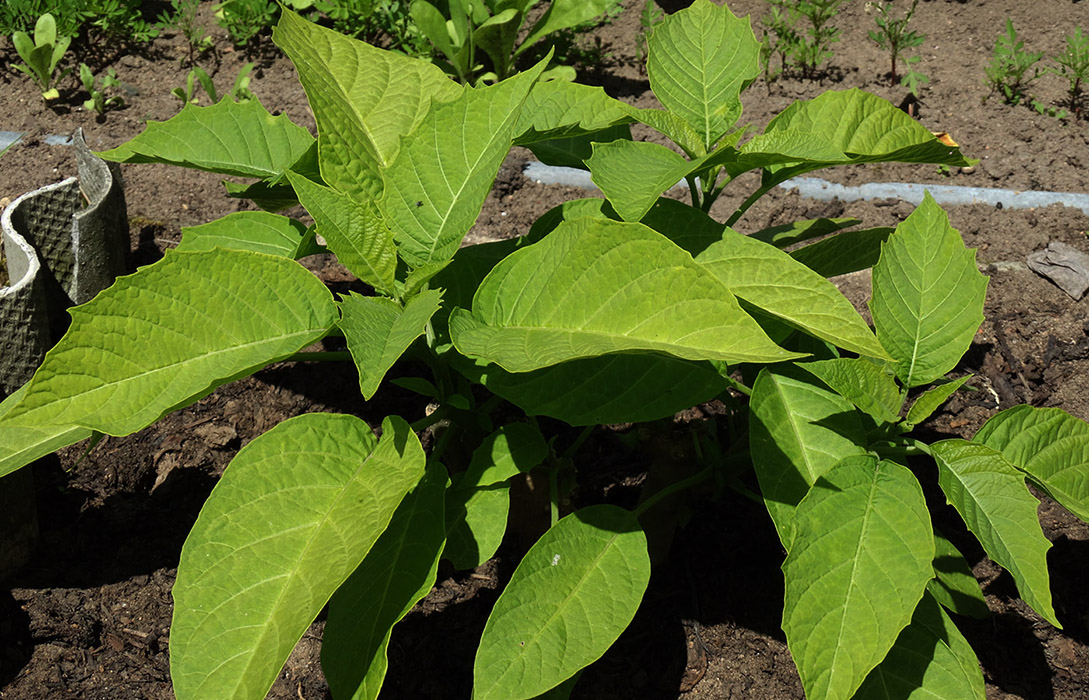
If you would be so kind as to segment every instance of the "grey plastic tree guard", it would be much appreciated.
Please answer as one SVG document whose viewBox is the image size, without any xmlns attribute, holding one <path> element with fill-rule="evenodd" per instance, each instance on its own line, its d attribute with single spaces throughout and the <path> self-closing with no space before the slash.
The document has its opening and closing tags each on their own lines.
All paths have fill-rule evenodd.
<svg viewBox="0 0 1089 700">
<path fill-rule="evenodd" d="M 118 166 L 97 158 L 87 146 L 80 130 L 72 138 L 77 158 L 78 176 L 17 197 L 0 216 L 0 239 L 4 248 L 10 286 L 0 288 L 0 398 L 13 392 L 30 378 L 50 345 L 66 325 L 65 308 L 85 302 L 112 283 L 116 276 L 123 273 L 129 244 L 127 213 Z"/>
</svg>

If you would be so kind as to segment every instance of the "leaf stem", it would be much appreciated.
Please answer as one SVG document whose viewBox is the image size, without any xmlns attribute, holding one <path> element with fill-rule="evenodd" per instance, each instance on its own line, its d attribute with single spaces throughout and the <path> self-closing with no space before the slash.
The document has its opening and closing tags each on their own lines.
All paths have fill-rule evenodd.
<svg viewBox="0 0 1089 700">
<path fill-rule="evenodd" d="M 590 426 L 586 426 L 575 440 L 563 453 L 560 458 L 562 460 L 570 459 L 590 435 L 596 426 L 592 425 Z"/>
<path fill-rule="evenodd" d="M 441 421 L 449 415 L 449 408 L 445 405 L 440 405 L 437 409 L 430 414 L 410 424 L 410 428 L 415 432 L 420 432 Z"/>
<path fill-rule="evenodd" d="M 779 180 L 773 180 L 765 184 L 763 184 L 746 199 L 731 216 L 726 222 L 726 226 L 733 226 L 755 202 L 779 183 Z"/>
<path fill-rule="evenodd" d="M 709 465 L 699 472 L 691 476 L 676 482 L 668 486 L 653 494 L 642 503 L 637 506 L 633 512 L 636 517 L 640 517 L 648 510 L 664 499 L 674 494 L 699 484 L 708 479 L 712 476 L 712 469 Z"/>
</svg>

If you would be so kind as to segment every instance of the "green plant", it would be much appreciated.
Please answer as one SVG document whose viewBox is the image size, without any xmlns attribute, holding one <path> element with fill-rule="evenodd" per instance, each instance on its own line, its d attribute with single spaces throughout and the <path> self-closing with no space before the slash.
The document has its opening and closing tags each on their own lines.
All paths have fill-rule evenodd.
<svg viewBox="0 0 1089 700">
<path fill-rule="evenodd" d="M 0 34 L 11 36 L 17 31 L 29 32 L 33 28 L 40 17 L 48 13 L 52 15 L 56 21 L 58 37 L 74 37 L 79 31 L 82 24 L 85 20 L 85 14 L 78 5 L 70 0 L 8 0 L 0 5 Z"/>
<path fill-rule="evenodd" d="M 1083 88 L 1083 83 L 1089 79 L 1089 37 L 1083 35 L 1081 27 L 1077 26 L 1073 32 L 1065 37 L 1066 46 L 1062 54 L 1054 58 L 1061 68 L 1052 71 L 1068 80 L 1069 110 L 1077 115 L 1081 114 L 1080 102 Z"/>
<path fill-rule="evenodd" d="M 772 50 L 780 53 L 781 57 L 800 69 L 802 77 L 812 79 L 818 75 L 821 65 L 833 56 L 831 45 L 839 40 L 839 29 L 829 24 L 845 0 L 768 0 L 772 7 L 771 15 L 765 21 L 775 38 Z M 798 26 L 803 17 L 806 22 L 805 32 L 799 31 Z"/>
<path fill-rule="evenodd" d="M 477 84 L 502 80 L 510 76 L 515 69 L 515 60 L 533 45 L 558 31 L 578 25 L 602 14 L 616 5 L 615 0 L 552 0 L 546 12 L 530 27 L 525 27 L 530 9 L 537 3 L 533 0 L 448 0 L 445 10 L 426 0 L 413 0 L 409 9 L 414 23 L 446 59 L 437 61 L 438 65 L 461 82 Z M 560 67 L 555 74 L 573 78 L 573 70 Z M 486 67 L 478 52 L 490 59 L 490 67 Z"/>
<path fill-rule="evenodd" d="M 918 0 L 911 0 L 911 5 L 902 15 L 897 16 L 891 11 L 892 0 L 879 0 L 878 2 L 868 3 L 867 9 L 873 8 L 876 14 L 874 18 L 879 30 L 869 30 L 869 36 L 880 49 L 889 51 L 890 58 L 890 71 L 889 75 L 890 85 L 896 85 L 898 76 L 897 65 L 899 59 L 909 70 L 901 77 L 899 82 L 908 87 L 917 97 L 919 84 L 929 82 L 926 76 L 911 67 L 920 60 L 918 56 L 904 57 L 904 51 L 921 46 L 925 40 L 925 35 L 907 28 L 918 4 Z"/>
<path fill-rule="evenodd" d="M 170 93 L 182 101 L 183 105 L 197 103 L 196 89 L 198 85 L 203 88 L 213 104 L 228 98 L 237 103 L 248 102 L 256 99 L 254 95 L 249 89 L 251 79 L 250 74 L 255 64 L 251 62 L 244 65 L 236 76 L 231 90 L 220 97 L 210 76 L 200 66 L 194 66 L 187 75 L 185 88 L 174 88 Z"/>
<path fill-rule="evenodd" d="M 81 63 L 79 67 L 80 79 L 84 89 L 89 93 L 90 97 L 83 103 L 84 109 L 95 112 L 103 117 L 107 109 L 123 107 L 125 103 L 123 98 L 119 95 L 106 96 L 106 91 L 114 88 L 118 88 L 122 85 L 114 69 L 110 67 L 105 76 L 98 80 L 86 64 Z"/>
<path fill-rule="evenodd" d="M 982 322 L 986 280 L 941 208 L 928 196 L 899 227 L 850 230 L 856 219 L 800 221 L 743 235 L 733 228 L 764 193 L 793 176 L 837 165 L 893 161 L 965 167 L 970 161 L 885 100 L 858 90 L 834 91 L 789 106 L 754 136 L 738 125 L 742 90 L 760 74 L 759 45 L 746 20 L 703 0 L 663 20 L 649 39 L 648 80 L 663 109 L 636 109 L 578 83 L 540 80 L 549 59 L 490 87 L 457 86 L 432 64 L 355 42 L 284 11 L 272 39 L 294 61 L 314 113 L 318 137 L 252 102 L 192 106 L 102 156 L 126 163 L 164 162 L 255 180 L 227 189 L 272 211 L 303 204 L 315 227 L 273 213 L 245 211 L 186 231 L 179 247 L 72 311 L 72 326 L 27 386 L 0 404 L 0 475 L 93 434 L 126 435 L 273 361 L 351 361 L 367 401 L 403 356 L 429 371 L 395 380 L 422 397 L 416 421 L 385 417 L 380 439 L 356 416 L 319 413 L 290 418 L 241 448 L 211 494 L 183 548 L 174 593 L 170 669 L 177 698 L 262 699 L 297 640 L 328 603 L 321 662 L 333 697 L 376 697 L 383 683 L 390 630 L 433 585 L 440 557 L 465 570 L 491 557 L 507 529 L 510 481 L 534 469 L 549 486 L 551 526 L 524 555 L 492 610 L 476 653 L 474 699 L 562 698 L 632 620 L 651 574 L 643 515 L 697 485 L 764 501 L 786 552 L 784 630 L 808 698 L 874 698 L 896 693 L 983 700 L 983 678 L 973 652 L 945 610 L 976 615 L 986 604 L 962 554 L 935 527 L 909 458 L 933 461 L 939 487 L 990 556 L 1010 572 L 1025 602 L 1054 625 L 1044 539 L 1026 479 L 1083 519 L 1089 517 L 1089 425 L 1055 409 L 1021 406 L 993 416 L 972 439 L 922 443 L 911 431 L 971 378 L 950 377 Z M 729 419 L 696 432 L 698 472 L 681 478 L 669 462 L 651 464 L 656 483 L 635 510 L 592 504 L 560 517 L 583 440 L 599 424 L 659 421 L 717 396 L 730 408 Z M 461 247 L 512 144 L 526 146 L 546 161 L 586 168 L 607 198 L 570 201 L 543 215 L 523 238 Z M 373 292 L 338 299 L 296 259 L 328 249 Z M 827 277 L 873 267 L 872 329 Z M 723 224 L 707 213 L 724 188 L 754 170 L 762 179 Z M 683 151 L 629 138 L 633 121 L 658 130 Z M 691 206 L 660 196 L 682 178 L 691 184 Z M 348 351 L 301 351 L 332 334 L 343 335 Z M 548 416 L 573 428 L 548 435 L 535 416 Z M 428 455 L 415 434 L 426 429 L 435 437 Z"/>
<path fill-rule="evenodd" d="M 277 17 L 278 7 L 273 0 L 225 0 L 219 4 L 215 15 L 218 22 L 228 33 L 236 46 L 245 46 L 255 39 L 261 32 L 271 27 Z"/>
<path fill-rule="evenodd" d="M 170 9 L 160 14 L 158 22 L 161 27 L 173 27 L 179 30 L 187 40 L 188 48 L 188 65 L 191 67 L 195 65 L 196 56 L 204 53 L 212 49 L 214 45 L 213 38 L 205 33 L 196 21 L 197 12 L 200 5 L 200 0 L 171 0 Z"/>
<path fill-rule="evenodd" d="M 764 80 L 770 83 L 779 75 L 787 71 L 792 56 L 797 52 L 801 39 L 796 28 L 800 16 L 797 10 L 773 3 L 768 14 L 761 20 L 765 30 L 761 44 L 761 64 L 764 68 Z M 776 54 L 779 58 L 779 71 L 773 73 L 771 59 Z"/>
<path fill-rule="evenodd" d="M 84 0 L 83 12 L 89 29 L 111 38 L 145 43 L 155 38 L 159 32 L 159 27 L 153 22 L 146 20 L 142 15 L 142 0 Z"/>
<path fill-rule="evenodd" d="M 59 93 L 54 84 L 65 77 L 71 69 L 66 69 L 54 77 L 54 72 L 61 61 L 71 41 L 69 37 L 58 37 L 54 17 L 47 13 L 38 18 L 35 27 L 33 40 L 24 32 L 16 31 L 11 38 L 18 54 L 24 63 L 13 67 L 30 77 L 38 86 L 45 102 L 59 98 Z"/>
<path fill-rule="evenodd" d="M 1018 38 L 1012 20 L 1007 17 L 1006 24 L 1006 33 L 999 36 L 995 44 L 990 64 L 985 70 L 987 81 L 993 92 L 999 92 L 1007 104 L 1017 105 L 1026 99 L 1026 87 L 1040 75 L 1040 68 L 1035 66 L 1043 56 L 1043 52 L 1029 52 L 1024 49 L 1024 42 Z"/>
</svg>

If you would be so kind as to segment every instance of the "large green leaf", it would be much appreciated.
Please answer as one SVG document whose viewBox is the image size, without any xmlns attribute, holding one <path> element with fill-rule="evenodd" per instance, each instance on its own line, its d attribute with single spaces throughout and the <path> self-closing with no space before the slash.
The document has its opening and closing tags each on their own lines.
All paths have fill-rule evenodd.
<svg viewBox="0 0 1089 700">
<path fill-rule="evenodd" d="M 793 522 L 794 538 L 783 566 L 785 585 L 783 630 L 809 700 L 849 700 L 867 676 L 884 658 L 910 620 L 933 573 L 934 546 L 929 514 L 919 482 L 907 468 L 869 456 L 848 457 L 824 474 L 798 506 Z"/>
<path fill-rule="evenodd" d="M 375 543 L 363 561 L 333 595 L 328 608 L 328 618 L 323 632 L 321 654 L 322 668 L 332 694 L 337 698 L 352 698 L 356 700 L 376 700 L 387 670 L 387 648 L 392 629 L 433 586 L 445 536 L 443 504 L 445 487 L 448 480 L 446 470 L 440 463 L 433 463 L 427 467 L 425 475 L 400 504 L 386 529 Z"/>
<path fill-rule="evenodd" d="M 1060 626 L 1053 611 L 1046 557 L 1051 544 L 1043 535 L 1037 517 L 1038 501 L 1029 493 L 1024 480 L 1024 474 L 1006 460 L 1000 452 L 983 444 L 950 438 L 931 445 L 931 450 L 939 469 L 939 483 L 947 498 L 960 514 L 968 528 L 977 538 L 991 559 L 1005 568 L 1012 574 L 1022 598 L 1039 614 L 1056 627 Z"/>
<path fill-rule="evenodd" d="M 685 361 L 662 355 L 640 354 L 620 354 L 576 360 L 526 373 L 509 373 L 493 364 L 470 375 L 485 385 L 489 390 L 516 405 L 530 415 L 546 415 L 576 426 L 652 421 L 669 417 L 684 409 L 710 400 L 728 388 L 727 383 L 710 364 Z"/>
<path fill-rule="evenodd" d="M 207 107 L 188 104 L 175 116 L 164 122 L 149 122 L 142 133 L 121 146 L 96 154 L 105 159 L 127 163 L 165 163 L 228 175 L 263 178 L 278 178 L 308 151 L 314 140 L 307 130 L 294 124 L 284 115 L 273 117 L 257 100 L 241 103 L 225 100 Z"/>
<path fill-rule="evenodd" d="M 404 421 L 395 417 L 384 420 L 382 438 L 376 441 L 367 423 L 350 415 L 308 414 L 285 421 L 241 449 L 206 502 L 183 548 L 173 595 L 175 603 L 171 634 L 171 677 L 178 700 L 213 698 L 220 700 L 263 698 L 295 644 L 335 591 L 359 565 L 386 528 L 406 493 L 420 480 L 426 459 L 418 440 Z"/>
<path fill-rule="evenodd" d="M 176 250 L 189 251 L 204 251 L 219 247 L 240 250 L 247 250 L 297 259 L 320 251 L 314 240 L 313 232 L 300 222 L 287 217 L 266 212 L 241 211 L 202 225 L 182 228 L 182 240 Z"/>
<path fill-rule="evenodd" d="M 523 104 L 546 64 L 543 60 L 530 70 L 490 87 L 482 88 L 465 87 L 459 98 L 447 103 L 436 103 L 403 146 L 396 159 L 384 173 L 385 187 L 382 206 L 394 231 L 401 255 L 412 267 L 445 261 L 453 255 L 465 234 L 475 222 L 500 166 L 510 148 Z"/>
<path fill-rule="evenodd" d="M 873 269 L 873 293 L 870 305 L 878 339 L 897 362 L 896 373 L 907 388 L 928 384 L 953 369 L 966 351 L 983 320 L 983 306 L 988 280 L 977 269 L 974 250 L 966 249 L 958 232 L 950 226 L 946 214 L 927 192 L 923 201 L 882 245 L 880 262 Z"/>
<path fill-rule="evenodd" d="M 875 95 L 856 89 L 843 91 L 827 91 L 812 100 L 795 102 L 769 122 L 764 134 L 783 131 L 806 135 L 810 141 L 841 151 L 851 163 L 884 162 L 932 163 L 962 166 L 972 164 L 960 154 L 959 147 L 947 145 L 918 122 L 887 101 Z M 774 173 L 773 180 L 779 182 L 802 173 L 845 162 L 837 158 L 824 161 L 798 158 L 798 165 L 774 165 L 767 169 Z M 799 143 L 804 146 L 804 137 Z"/>
<path fill-rule="evenodd" d="M 360 389 L 365 399 L 370 400 L 387 372 L 415 339 L 424 334 L 428 322 L 439 308 L 442 294 L 440 290 L 428 290 L 412 298 L 403 306 L 390 299 L 379 297 L 366 297 L 352 292 L 340 302 L 342 317 L 340 324 L 359 375 Z"/>
<path fill-rule="evenodd" d="M 812 376 L 795 368 L 762 369 L 753 385 L 750 406 L 750 449 L 754 467 L 765 503 L 782 542 L 789 550 L 792 537 L 791 525 L 795 508 L 819 477 L 847 456 L 865 454 L 865 432 L 859 414 L 851 403 L 818 384 Z"/>
<path fill-rule="evenodd" d="M 854 700 L 985 700 L 985 687 L 978 661 L 970 646 L 948 616 L 930 595 L 924 595 L 909 624 L 900 634 L 888 655 L 870 674 L 854 696 Z"/>
<path fill-rule="evenodd" d="M 696 257 L 696 261 L 710 271 L 740 299 L 814 336 L 848 350 L 877 358 L 888 358 L 887 354 L 853 305 L 826 279 L 771 245 L 726 229 L 720 241 L 709 246 Z"/>
<path fill-rule="evenodd" d="M 667 109 L 683 117 L 699 134 L 708 149 L 738 120 L 742 109 L 739 95 L 744 83 L 759 74 L 759 44 L 752 32 L 748 18 L 738 19 L 725 5 L 717 6 L 706 0 L 696 0 L 690 6 L 671 15 L 655 29 L 649 39 L 648 74 L 653 93 Z"/>
<path fill-rule="evenodd" d="M 537 83 L 527 97 L 513 132 L 515 145 L 524 146 L 546 140 L 570 137 L 597 132 L 633 121 L 626 104 L 607 95 L 601 87 L 584 85 L 563 80 L 552 80 Z"/>
<path fill-rule="evenodd" d="M 601 656 L 633 619 L 649 580 L 650 568 L 646 539 L 633 513 L 608 504 L 581 509 L 559 521 L 526 553 L 494 607 L 483 632 L 474 667 L 474 700 L 526 700 L 558 685 Z"/>
<path fill-rule="evenodd" d="M 1089 522 L 1089 424 L 1068 414 L 1057 408 L 1040 408 L 1024 405 L 1001 412 L 987 421 L 972 439 L 1000 451 L 1007 460 L 1024 471 L 1056 500 L 1081 519 Z"/>
<path fill-rule="evenodd" d="M 601 189 L 622 219 L 626 221 L 639 221 L 650 210 L 661 194 L 674 186 L 687 175 L 692 166 L 690 162 L 682 156 L 663 146 L 649 142 L 619 140 L 593 146 L 593 155 L 585 162 L 590 171 L 593 182 Z"/>
<path fill-rule="evenodd" d="M 317 122 L 321 177 L 330 186 L 363 201 L 376 197 L 382 190 L 382 171 L 394 161 L 401 146 L 401 139 L 417 127 L 431 107 L 432 100 L 451 100 L 459 94 L 459 87 L 430 62 L 379 49 L 302 19 L 291 11 L 285 11 L 274 31 L 273 39 L 295 65 Z"/>
<path fill-rule="evenodd" d="M 9 471 L 42 454 L 42 448 L 58 449 L 61 439 L 81 440 L 87 429 L 123 436 L 147 426 L 166 413 L 205 396 L 220 385 L 290 355 L 323 336 L 335 321 L 335 305 L 327 288 L 298 263 L 279 256 L 221 249 L 209 252 L 168 252 L 163 260 L 121 279 L 88 303 L 71 309 L 72 327 L 48 354 L 19 401 L 0 418 L 0 470 Z"/>
<path fill-rule="evenodd" d="M 892 423 L 898 421 L 901 402 L 900 392 L 893 378 L 883 366 L 864 358 L 835 358 L 827 360 L 805 363 L 797 365 L 818 378 L 840 395 L 880 422 Z"/>
<path fill-rule="evenodd" d="M 530 371 L 569 360 L 626 351 L 654 351 L 692 360 L 713 359 L 726 361 L 773 362 L 798 356 L 774 345 L 753 319 L 743 312 L 730 292 L 720 281 L 675 244 L 641 224 L 587 218 L 565 222 L 541 241 L 512 254 L 494 268 L 476 292 L 472 314 L 458 308 L 451 314 L 450 327 L 454 343 L 463 354 L 494 362 L 511 372 Z"/>
<path fill-rule="evenodd" d="M 288 178 L 301 203 L 315 220 L 318 234 L 324 238 L 329 249 L 336 254 L 339 261 L 360 280 L 388 294 L 393 292 L 397 255 L 392 233 L 373 204 L 356 200 L 346 194 L 315 183 L 307 178 L 289 171 Z"/>
</svg>

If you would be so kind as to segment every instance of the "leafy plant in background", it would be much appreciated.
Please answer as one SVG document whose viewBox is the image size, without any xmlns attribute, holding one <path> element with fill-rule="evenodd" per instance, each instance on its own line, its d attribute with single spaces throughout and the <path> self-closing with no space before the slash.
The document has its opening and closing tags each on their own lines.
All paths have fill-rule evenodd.
<svg viewBox="0 0 1089 700">
<path fill-rule="evenodd" d="M 776 50 L 790 60 L 790 64 L 799 68 L 803 78 L 812 79 L 818 75 L 822 64 L 833 56 L 831 45 L 839 40 L 839 29 L 829 24 L 845 0 L 768 0 L 772 6 L 771 29 L 776 38 L 775 42 Z M 799 27 L 803 17 L 806 25 L 803 33 Z"/>
<path fill-rule="evenodd" d="M 1025 50 L 1023 41 L 1019 39 L 1011 19 L 1007 17 L 1005 34 L 999 36 L 995 44 L 989 66 L 985 70 L 986 78 L 993 92 L 999 92 L 1007 104 L 1016 105 L 1026 99 L 1026 87 L 1040 75 L 1040 68 L 1036 65 L 1043 56 L 1043 52 L 1030 52 Z"/>
<path fill-rule="evenodd" d="M 17 31 L 28 32 L 32 30 L 39 18 L 48 13 L 53 16 L 57 26 L 57 34 L 61 37 L 74 37 L 79 31 L 84 18 L 76 3 L 53 0 L 8 0 L 0 5 L 0 34 L 11 36 Z"/>
<path fill-rule="evenodd" d="M 1083 84 L 1089 80 L 1089 37 L 1083 35 L 1081 27 L 1077 26 L 1071 34 L 1065 36 L 1065 48 L 1062 54 L 1054 58 L 1059 67 L 1054 73 L 1063 77 L 1069 82 L 1068 94 L 1069 98 L 1068 108 L 1071 112 L 1080 116 L 1082 109 L 1080 105 L 1083 91 Z"/>
<path fill-rule="evenodd" d="M 142 17 L 142 0 L 86 0 L 83 11 L 89 32 L 98 31 L 102 36 L 125 41 L 135 41 L 139 43 L 146 43 L 158 36 L 160 26 Z"/>
<path fill-rule="evenodd" d="M 264 30 L 272 26 L 277 16 L 278 8 L 277 4 L 271 0 L 224 0 L 215 12 L 215 16 L 219 25 L 225 29 L 236 46 L 245 46 L 249 44 Z"/>
<path fill-rule="evenodd" d="M 641 67 L 645 64 L 649 48 L 648 40 L 653 32 L 654 27 L 664 20 L 665 14 L 657 5 L 655 0 L 646 0 L 640 14 L 639 28 L 636 35 L 636 58 Z"/>
<path fill-rule="evenodd" d="M 913 69 L 913 66 L 920 60 L 918 56 L 905 56 L 903 52 L 923 45 L 926 36 L 908 28 L 918 4 L 918 0 L 911 0 L 911 5 L 902 15 L 896 16 L 892 10 L 892 0 L 879 0 L 878 2 L 868 3 L 866 8 L 875 10 L 874 20 L 879 30 L 869 30 L 869 37 L 880 49 L 888 51 L 890 56 L 890 71 L 889 75 L 890 85 L 896 85 L 898 77 L 897 65 L 899 60 L 908 70 L 898 81 L 907 88 L 918 97 L 920 85 L 929 81 L 926 75 Z"/>
<path fill-rule="evenodd" d="M 176 28 L 186 39 L 188 47 L 188 64 L 191 68 L 195 64 L 196 57 L 212 49 L 214 45 L 213 38 L 205 33 L 203 29 L 197 22 L 197 14 L 200 4 L 200 0 L 171 0 L 170 9 L 160 14 L 158 22 L 162 28 L 171 27 Z"/>
<path fill-rule="evenodd" d="M 769 12 L 761 21 L 765 29 L 761 45 L 761 64 L 764 69 L 764 77 L 766 82 L 770 83 L 781 74 L 787 71 L 792 57 L 797 51 L 800 39 L 796 26 L 800 17 L 797 11 L 785 5 L 772 2 Z M 779 60 L 779 72 L 773 72 L 771 58 L 777 54 Z"/>
<path fill-rule="evenodd" d="M 390 48 L 415 57 L 426 57 L 430 55 L 432 47 L 420 29 L 412 20 L 409 8 L 410 3 L 403 0 L 315 0 L 314 7 L 327 17 L 336 31 L 354 37 L 388 42 Z"/>
<path fill-rule="evenodd" d="M 84 89 L 89 93 L 89 99 L 83 103 L 84 109 L 96 112 L 99 116 L 104 116 L 107 109 L 123 107 L 125 103 L 123 98 L 119 95 L 106 95 L 107 91 L 116 88 L 120 88 L 122 84 L 113 68 L 109 68 L 106 75 L 98 80 L 89 67 L 82 62 L 79 67 L 80 80 Z"/>
<path fill-rule="evenodd" d="M 354 416 L 318 413 L 287 419 L 240 450 L 209 497 L 181 553 L 171 634 L 171 672 L 176 698 L 262 699 L 297 641 L 328 602 L 321 661 L 334 698 L 376 698 L 383 684 L 391 629 L 433 586 L 440 557 L 468 569 L 492 557 L 507 528 L 510 481 L 534 470 L 550 485 L 550 527 L 524 555 L 489 616 L 475 657 L 474 699 L 567 698 L 581 669 L 601 656 L 632 619 L 650 579 L 645 519 L 665 498 L 710 481 L 764 501 L 786 551 L 783 629 L 809 700 L 925 695 L 983 700 L 983 678 L 973 652 L 948 613 L 985 614 L 983 596 L 962 555 L 934 525 L 909 457 L 934 460 L 938 486 L 991 558 L 1009 571 L 1026 603 L 1057 625 L 1048 585 L 1047 548 L 1026 479 L 1084 520 L 1089 516 L 1089 425 L 1058 410 L 1019 406 L 991 418 L 973 438 L 924 444 L 910 433 L 970 378 L 950 376 L 982 321 L 986 280 L 941 208 L 929 197 L 897 228 L 851 229 L 858 221 L 818 219 L 740 233 L 734 228 L 759 197 L 793 176 L 838 165 L 895 161 L 963 166 L 971 162 L 890 103 L 859 90 L 833 91 L 791 105 L 750 138 L 738 125 L 742 91 L 760 74 L 759 45 L 746 20 L 704 0 L 663 20 L 649 39 L 648 80 L 663 109 L 636 109 L 579 83 L 541 80 L 548 59 L 493 86 L 456 85 L 433 65 L 351 40 L 284 11 L 272 38 L 295 64 L 315 115 L 318 138 L 254 102 L 192 106 L 102 156 L 122 162 L 162 162 L 255 179 L 228 189 L 272 211 L 303 204 L 315 227 L 273 213 L 245 211 L 185 231 L 179 247 L 72 311 L 72 326 L 29 383 L 0 404 L 0 475 L 95 433 L 126 435 L 274 361 L 351 360 L 367 401 L 403 355 L 429 368 L 429 376 L 400 376 L 396 383 L 426 397 L 416 422 L 388 415 L 379 436 Z M 700 432 L 701 471 L 680 479 L 668 463 L 649 466 L 658 483 L 635 510 L 592 504 L 560 517 L 565 471 L 580 462 L 579 447 L 597 424 L 659 421 L 719 396 L 731 417 Z M 574 200 L 547 213 L 521 238 L 461 248 L 511 145 L 527 146 L 545 161 L 586 168 L 607 199 Z M 372 291 L 338 299 L 296 259 L 327 248 Z M 827 277 L 873 266 L 872 329 Z M 723 224 L 707 214 L 724 189 L 752 170 L 762 178 Z M 682 151 L 629 138 L 633 121 L 657 129 Z M 348 351 L 301 352 L 319 339 L 342 334 Z M 691 206 L 660 196 L 681 178 L 691 183 Z M 546 436 L 535 416 L 549 416 L 576 429 Z M 426 455 L 415 433 L 435 431 L 434 447 Z"/>
<path fill-rule="evenodd" d="M 68 37 L 58 36 L 55 18 L 51 14 L 47 13 L 38 18 L 35 27 L 33 41 L 25 32 L 17 31 L 12 36 L 13 43 L 18 54 L 24 63 L 15 65 L 15 69 L 27 75 L 37 84 L 44 100 L 49 101 L 59 98 L 59 92 L 53 85 L 66 76 L 70 69 L 62 70 L 58 76 L 54 74 L 72 40 Z"/>
<path fill-rule="evenodd" d="M 437 64 L 461 82 L 477 84 L 502 80 L 510 76 L 515 69 L 515 61 L 521 54 L 548 35 L 580 24 L 601 15 L 616 4 L 616 0 L 552 0 L 548 8 L 532 26 L 526 26 L 529 10 L 536 4 L 536 0 L 450 0 L 446 3 L 445 12 L 427 0 L 413 0 L 410 9 L 413 21 L 445 58 Z M 553 75 L 573 78 L 574 70 L 560 68 Z M 490 68 L 486 68 L 477 52 L 485 54 L 490 61 Z"/>
</svg>

